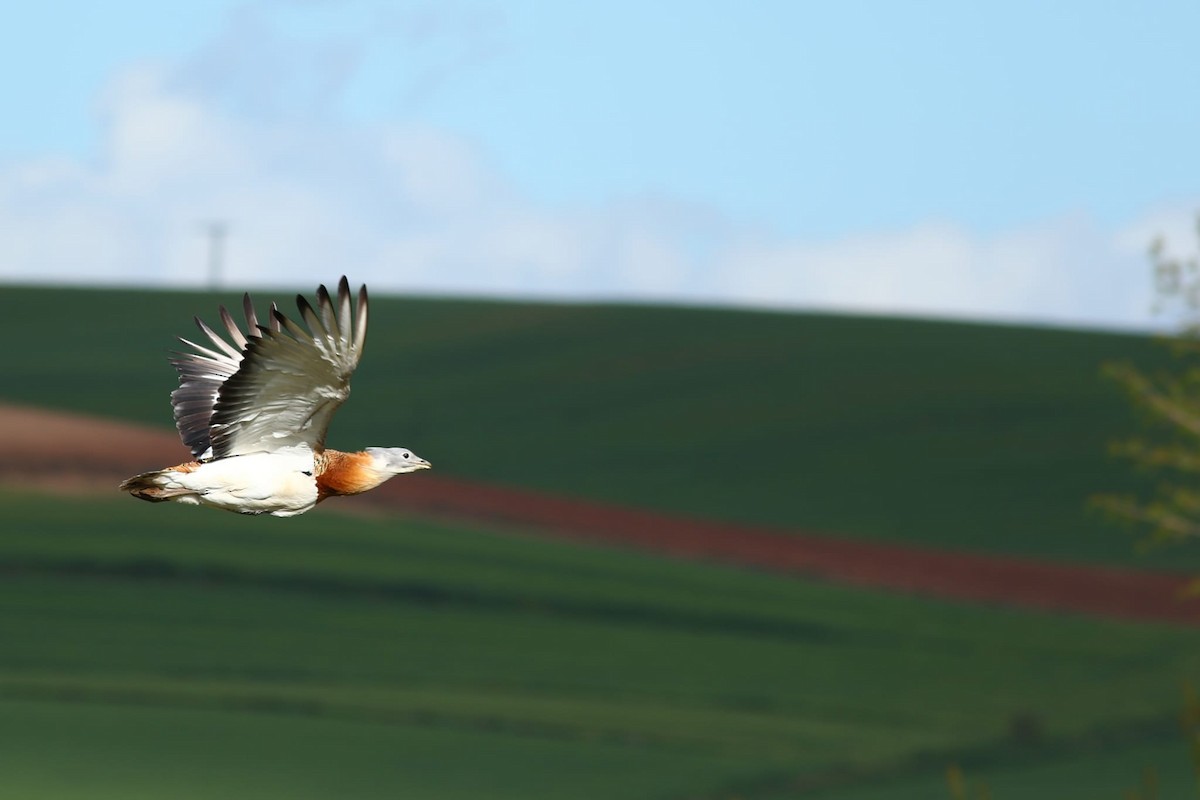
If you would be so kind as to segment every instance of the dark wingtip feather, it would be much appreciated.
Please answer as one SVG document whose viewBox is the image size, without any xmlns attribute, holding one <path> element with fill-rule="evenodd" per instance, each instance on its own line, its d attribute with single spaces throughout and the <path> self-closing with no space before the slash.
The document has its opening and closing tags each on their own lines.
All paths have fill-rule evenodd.
<svg viewBox="0 0 1200 800">
<path fill-rule="evenodd" d="M 318 307 L 323 325 L 327 333 L 336 338 L 341 336 L 340 324 L 339 325 L 333 305 L 331 297 L 325 285 L 321 284 L 317 290 L 317 295 Z"/>
<path fill-rule="evenodd" d="M 358 305 L 355 323 L 355 349 L 361 352 L 364 346 L 367 326 L 368 314 L 368 296 L 367 287 L 364 283 L 360 288 L 358 296 Z"/>
<path fill-rule="evenodd" d="M 258 330 L 259 326 L 252 299 L 248 292 L 243 295 L 243 311 L 247 321 L 248 329 L 252 334 Z"/>
<path fill-rule="evenodd" d="M 297 304 L 301 317 L 309 328 L 310 332 L 316 336 L 323 337 L 327 337 L 328 333 L 319 315 L 306 298 L 302 295 L 297 294 Z"/>
<path fill-rule="evenodd" d="M 234 342 L 243 352 L 247 344 L 247 339 L 238 326 L 232 315 L 224 305 L 220 305 L 219 311 L 222 321 Z"/>
</svg>

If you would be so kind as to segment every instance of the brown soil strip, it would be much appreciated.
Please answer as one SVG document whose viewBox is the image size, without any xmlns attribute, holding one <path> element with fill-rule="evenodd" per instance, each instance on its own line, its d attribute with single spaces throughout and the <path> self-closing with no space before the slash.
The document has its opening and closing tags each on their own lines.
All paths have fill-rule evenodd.
<svg viewBox="0 0 1200 800">
<path fill-rule="evenodd" d="M 1190 579 L 1181 575 L 949 551 L 691 519 L 421 473 L 389 482 L 365 496 L 335 501 L 420 513 L 514 524 L 572 538 L 620 544 L 678 556 L 818 577 L 831 581 L 949 599 L 1196 626 L 1200 624 L 1200 603 L 1180 598 Z M 77 415 L 0 404 L 0 483 L 77 491 L 112 486 L 132 474 L 185 460 L 188 454 L 172 432 Z"/>
</svg>

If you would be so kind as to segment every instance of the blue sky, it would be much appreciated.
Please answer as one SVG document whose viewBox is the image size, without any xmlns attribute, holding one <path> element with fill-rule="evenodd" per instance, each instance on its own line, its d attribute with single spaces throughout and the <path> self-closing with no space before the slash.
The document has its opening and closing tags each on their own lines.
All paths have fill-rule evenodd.
<svg viewBox="0 0 1200 800">
<path fill-rule="evenodd" d="M 169 6 L 129 0 L 93 8 L 74 3 L 21 4 L 0 34 L 0 94 L 9 110 L 0 132 L 0 279 L 183 284 L 204 282 L 204 220 L 228 220 L 230 277 L 253 286 L 331 280 L 344 271 L 395 291 L 650 299 L 1119 325 L 1144 325 L 1149 301 L 1145 246 L 1159 232 L 1186 249 L 1190 219 L 1199 208 L 1200 107 L 1191 99 L 1200 83 L 1200 5 L 1194 3 L 684 2 L 176 2 Z"/>
</svg>

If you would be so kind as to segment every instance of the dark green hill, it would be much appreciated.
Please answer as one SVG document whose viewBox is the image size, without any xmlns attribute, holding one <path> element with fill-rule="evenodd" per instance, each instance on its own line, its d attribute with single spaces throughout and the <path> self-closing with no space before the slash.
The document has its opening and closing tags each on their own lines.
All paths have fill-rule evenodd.
<svg viewBox="0 0 1200 800">
<path fill-rule="evenodd" d="M 582 545 L 405 518 L 353 517 L 324 508 L 295 519 L 247 518 L 194 508 L 152 507 L 120 498 L 74 499 L 0 490 L 0 734 L 6 766 L 0 782 L 5 797 L 174 798 L 577 798 L 581 799 L 800 798 L 798 786 L 824 786 L 824 798 L 939 798 L 945 767 L 954 762 L 1019 798 L 1116 797 L 1114 780 L 1132 784 L 1147 764 L 1159 768 L 1165 796 L 1182 796 L 1194 780 L 1178 730 L 1179 679 L 1196 673 L 1200 630 L 952 604 Z"/>
<path fill-rule="evenodd" d="M 198 509 L 147 506 L 119 496 L 77 499 L 0 490 L 0 739 L 8 743 L 3 789 L 27 797 L 365 797 L 794 798 L 806 785 L 830 800 L 943 797 L 942 774 L 955 761 L 1008 797 L 1113 796 L 1152 764 L 1165 792 L 1184 793 L 1194 779 L 1177 726 L 1180 682 L 1196 674 L 1196 630 L 939 602 L 501 532 L 416 519 L 351 517 L 352 502 L 289 520 L 250 519 Z M 1078 559 L 1134 561 L 1130 538 L 1082 514 L 1087 493 L 1128 483 L 1126 471 L 1103 456 L 1105 440 L 1132 424 L 1121 399 L 1097 378 L 1102 360 L 1163 357 L 1138 337 L 939 323 L 681 309 L 377 299 L 366 361 L 330 438 L 337 445 L 408 444 L 446 473 L 710 517 Z M 212 295 L 5 288 L 1 398 L 170 426 L 167 397 L 175 378 L 163 355 L 194 312 L 212 318 Z"/>
<path fill-rule="evenodd" d="M 1131 538 L 1084 511 L 1088 494 L 1131 486 L 1128 467 L 1105 456 L 1107 440 L 1132 430 L 1132 417 L 1120 395 L 1098 376 L 1101 363 L 1110 359 L 1164 360 L 1162 350 L 1142 336 L 895 319 L 613 305 L 563 305 L 375 297 L 366 357 L 356 378 L 354 396 L 335 421 L 330 444 L 345 447 L 396 444 L 412 447 L 448 474 L 699 516 L 971 549 L 1028 553 L 1068 559 L 1130 561 Z M 218 300 L 236 305 L 234 295 L 5 287 L 3 333 L 7 342 L 0 398 L 170 426 L 167 398 L 175 377 L 165 358 L 176 334 L 191 335 L 194 313 L 213 321 Z M 1196 568 L 1195 557 L 1173 553 L 1140 561 Z"/>
</svg>

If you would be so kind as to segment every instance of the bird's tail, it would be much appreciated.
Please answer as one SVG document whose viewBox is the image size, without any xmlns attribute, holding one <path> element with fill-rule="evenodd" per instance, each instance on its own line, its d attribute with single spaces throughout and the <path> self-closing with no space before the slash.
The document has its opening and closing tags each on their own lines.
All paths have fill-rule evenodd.
<svg viewBox="0 0 1200 800">
<path fill-rule="evenodd" d="M 179 466 L 167 469 L 148 472 L 134 476 L 124 481 L 118 488 L 122 491 L 129 492 L 132 496 L 151 502 L 163 502 L 194 494 L 195 492 L 181 486 L 173 479 L 172 474 L 178 471 Z"/>
</svg>

